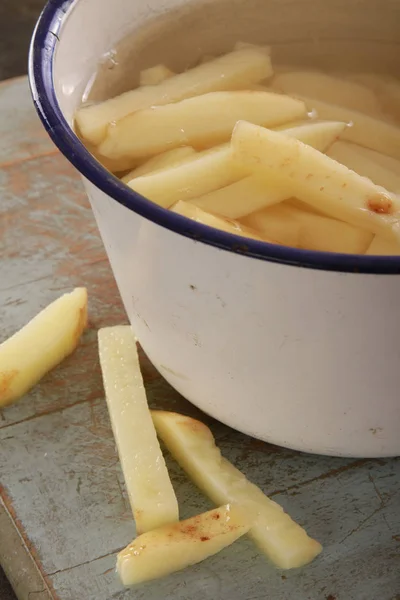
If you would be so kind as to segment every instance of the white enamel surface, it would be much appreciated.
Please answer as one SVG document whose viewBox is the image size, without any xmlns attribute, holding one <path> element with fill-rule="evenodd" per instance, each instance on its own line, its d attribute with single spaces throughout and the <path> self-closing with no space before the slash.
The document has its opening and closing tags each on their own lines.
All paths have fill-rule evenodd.
<svg viewBox="0 0 400 600">
<path fill-rule="evenodd" d="M 86 183 L 97 221 L 121 291 L 129 317 L 145 350 L 162 375 L 184 396 L 208 413 L 242 431 L 274 443 L 314 452 L 363 456 L 396 454 L 398 450 L 398 387 L 400 383 L 398 339 L 400 318 L 400 281 L 398 277 L 339 274 L 279 265 L 239 256 L 192 241 L 138 217 Z"/>
<path fill-rule="evenodd" d="M 130 320 L 144 349 L 160 372 L 180 393 L 209 414 L 239 430 L 274 443 L 306 451 L 337 455 L 366 456 L 396 455 L 400 453 L 400 346 L 400 277 L 334 273 L 280 265 L 233 254 L 193 241 L 155 225 L 123 207 L 86 181 L 86 189 Z M 55 69 L 58 96 L 66 116 L 70 119 L 79 101 L 83 86 L 97 59 L 120 35 L 126 25 L 120 7 L 130 11 L 130 22 L 138 23 L 156 9 L 164 10 L 169 3 L 114 1 L 106 22 L 99 17 L 95 25 L 90 16 L 99 5 L 96 0 L 78 0 L 61 34 Z M 83 33 L 81 15 L 90 25 Z"/>
</svg>

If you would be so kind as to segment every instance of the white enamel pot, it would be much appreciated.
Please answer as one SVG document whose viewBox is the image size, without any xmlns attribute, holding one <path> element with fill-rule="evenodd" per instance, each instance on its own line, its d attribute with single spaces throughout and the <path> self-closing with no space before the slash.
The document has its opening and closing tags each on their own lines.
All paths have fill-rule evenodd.
<svg viewBox="0 0 400 600">
<path fill-rule="evenodd" d="M 69 128 L 86 86 L 101 56 L 130 31 L 140 29 L 130 40 L 136 47 L 121 53 L 121 60 L 133 75 L 141 67 L 165 60 L 166 55 L 180 69 L 193 62 L 203 53 L 225 51 L 240 39 L 271 42 L 280 60 L 333 67 L 341 56 L 349 68 L 357 68 L 364 60 L 364 67 L 399 71 L 400 3 L 380 0 L 259 0 L 211 2 L 203 10 L 182 0 L 50 0 L 35 31 L 30 58 L 30 77 L 35 105 L 54 142 L 81 174 L 130 320 L 144 350 L 161 374 L 187 399 L 217 419 L 249 435 L 277 444 L 313 453 L 370 457 L 400 455 L 400 258 L 356 256 L 313 252 L 281 247 L 242 238 L 208 228 L 159 207 L 129 190 L 95 161 Z M 119 81 L 110 69 L 110 86 L 119 93 L 134 81 Z M 168 16 L 182 4 L 186 11 Z"/>
</svg>

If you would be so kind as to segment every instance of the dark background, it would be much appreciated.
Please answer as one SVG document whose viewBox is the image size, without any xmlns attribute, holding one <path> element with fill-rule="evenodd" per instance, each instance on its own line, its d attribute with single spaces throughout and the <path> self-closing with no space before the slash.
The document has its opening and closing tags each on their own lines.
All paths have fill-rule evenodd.
<svg viewBox="0 0 400 600">
<path fill-rule="evenodd" d="M 45 4 L 46 0 L 0 0 L 0 80 L 2 80 L 25 74 L 27 70 L 27 57 L 30 38 L 36 21 L 42 9 Z"/>
<path fill-rule="evenodd" d="M 6 79 L 26 74 L 27 70 L 27 58 L 30 39 L 36 21 L 42 9 L 45 4 L 45 0 L 0 0 L 0 80 Z M 15 600 L 16 598 L 11 589 L 0 567 L 0 600 Z"/>
</svg>

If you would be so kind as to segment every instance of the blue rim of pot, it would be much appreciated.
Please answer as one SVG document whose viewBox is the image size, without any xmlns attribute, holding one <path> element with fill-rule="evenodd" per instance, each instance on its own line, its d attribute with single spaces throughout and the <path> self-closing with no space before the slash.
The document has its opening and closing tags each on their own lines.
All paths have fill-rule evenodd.
<svg viewBox="0 0 400 600">
<path fill-rule="evenodd" d="M 83 176 L 108 196 L 137 214 L 155 223 L 176 233 L 223 250 L 270 262 L 328 271 L 336 271 L 348 273 L 383 274 L 400 274 L 400 256 L 373 256 L 333 253 L 298 249 L 245 238 L 221 231 L 191 220 L 161 207 L 132 190 L 99 164 L 75 134 L 64 117 L 57 100 L 53 79 L 53 68 L 55 52 L 63 24 L 69 9 L 76 0 L 49 0 L 38 21 L 32 39 L 29 57 L 29 78 L 34 104 L 41 120 L 50 137 L 64 155 Z"/>
</svg>

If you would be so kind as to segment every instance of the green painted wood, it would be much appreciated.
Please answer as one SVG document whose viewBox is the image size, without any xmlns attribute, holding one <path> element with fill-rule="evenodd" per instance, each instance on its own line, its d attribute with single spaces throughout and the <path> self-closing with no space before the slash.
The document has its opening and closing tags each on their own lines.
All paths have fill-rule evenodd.
<svg viewBox="0 0 400 600">
<path fill-rule="evenodd" d="M 324 545 L 324 552 L 313 564 L 303 569 L 284 573 L 271 567 L 248 539 L 242 539 L 221 554 L 183 572 L 133 590 L 123 590 L 115 574 L 115 555 L 135 534 L 104 400 L 96 346 L 97 328 L 127 321 L 93 218 L 77 174 L 45 136 L 31 106 L 26 79 L 18 79 L 0 85 L 0 304 L 1 340 L 10 335 L 59 294 L 78 285 L 86 285 L 90 299 L 90 325 L 78 350 L 18 403 L 0 412 L 0 473 L 2 509 L 0 507 L 0 561 L 10 573 L 26 569 L 26 585 L 21 585 L 21 577 L 12 578 L 19 599 L 48 598 L 63 600 L 394 600 L 400 599 L 400 459 L 359 460 L 318 457 L 281 449 L 252 439 L 202 416 L 212 429 L 224 454 L 284 507 Z M 200 412 L 178 395 L 161 377 L 142 353 L 141 360 L 150 403 L 154 407 L 176 410 L 197 416 Z M 191 484 L 173 461 L 167 458 L 184 518 L 211 507 L 208 501 Z"/>
</svg>

